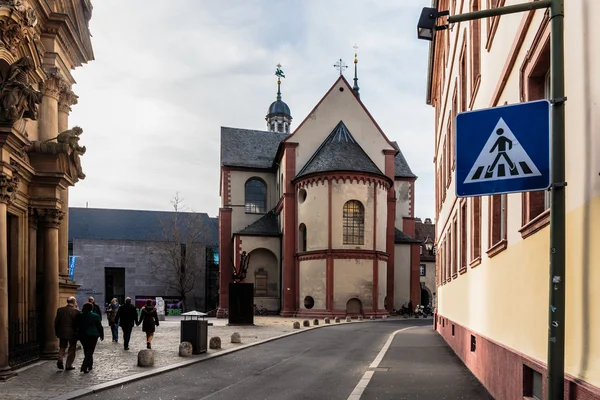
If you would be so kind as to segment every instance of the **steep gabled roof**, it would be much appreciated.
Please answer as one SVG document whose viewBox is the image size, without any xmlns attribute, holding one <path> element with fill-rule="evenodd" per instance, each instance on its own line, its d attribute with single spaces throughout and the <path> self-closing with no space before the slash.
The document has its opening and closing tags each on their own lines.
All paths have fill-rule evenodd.
<svg viewBox="0 0 600 400">
<path fill-rule="evenodd" d="M 417 176 L 413 173 L 404 156 L 397 142 L 395 140 L 393 143 L 394 147 L 399 151 L 395 156 L 394 160 L 395 168 L 395 177 L 412 178 L 417 178 Z"/>
<path fill-rule="evenodd" d="M 356 141 L 343 122 L 344 121 L 340 121 L 297 175 L 296 178 L 314 173 L 338 171 L 346 171 L 363 172 L 381 175 L 384 175 L 381 171 Z"/>
<path fill-rule="evenodd" d="M 240 235 L 257 236 L 278 236 L 280 235 L 278 223 L 276 214 L 274 209 L 267 213 L 259 219 L 236 233 L 236 234 Z"/>
<path fill-rule="evenodd" d="M 352 94 L 376 128 L 383 137 L 387 143 L 393 146 L 392 142 L 389 139 L 375 120 L 366 107 L 360 98 L 355 92 L 342 74 L 339 77 L 325 94 L 315 106 L 307 115 L 294 131 L 294 132 L 284 139 L 284 141 L 289 141 L 300 129 L 306 121 L 310 119 L 321 104 L 328 96 L 341 80 L 345 85 L 346 87 Z"/>
<path fill-rule="evenodd" d="M 226 127 L 221 127 L 221 165 L 225 166 L 268 169 L 272 168 L 275 156 L 280 142 L 290 134 L 264 131 L 251 130 Z"/>
</svg>

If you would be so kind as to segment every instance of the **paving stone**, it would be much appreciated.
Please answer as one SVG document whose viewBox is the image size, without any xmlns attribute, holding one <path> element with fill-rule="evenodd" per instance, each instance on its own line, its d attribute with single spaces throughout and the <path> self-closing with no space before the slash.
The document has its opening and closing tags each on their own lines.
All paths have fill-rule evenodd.
<svg viewBox="0 0 600 400">
<path fill-rule="evenodd" d="M 140 327 L 134 328 L 129 346 L 130 351 L 123 350 L 122 331 L 119 329 L 119 343 L 110 342 L 111 334 L 108 325 L 104 327 L 105 340 L 98 343 L 94 355 L 94 369 L 88 374 L 79 373 L 79 367 L 83 359 L 83 351 L 77 351 L 74 365 L 76 369 L 72 371 L 61 371 L 56 368 L 56 360 L 40 361 L 18 371 L 18 376 L 6 381 L 0 381 L 0 399 L 21 400 L 40 400 L 55 397 L 60 395 L 117 379 L 178 363 L 182 361 L 179 355 L 180 333 L 180 322 L 183 317 L 167 316 L 157 329 L 152 344 L 154 352 L 155 367 L 137 367 L 137 352 L 146 348 L 146 338 Z M 244 337 L 244 344 L 263 340 L 293 331 L 293 319 L 276 316 L 254 316 L 255 326 L 245 326 L 227 327 L 227 319 L 208 318 L 214 325 L 208 327 L 208 336 L 229 337 L 235 329 Z M 187 359 L 202 358 L 223 350 L 218 349 L 209 349 L 205 354 L 193 355 Z M 242 344 L 222 343 L 222 349 L 230 349 Z M 107 321 L 103 320 L 103 326 Z"/>
</svg>

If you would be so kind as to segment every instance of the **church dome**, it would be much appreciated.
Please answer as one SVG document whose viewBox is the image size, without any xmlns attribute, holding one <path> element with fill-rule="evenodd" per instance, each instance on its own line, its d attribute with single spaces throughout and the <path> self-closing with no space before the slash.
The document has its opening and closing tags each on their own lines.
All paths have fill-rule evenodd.
<svg viewBox="0 0 600 400">
<path fill-rule="evenodd" d="M 289 107 L 284 101 L 280 100 L 276 100 L 271 104 L 269 108 L 267 117 L 275 115 L 285 115 L 291 117 L 291 112 Z"/>
</svg>

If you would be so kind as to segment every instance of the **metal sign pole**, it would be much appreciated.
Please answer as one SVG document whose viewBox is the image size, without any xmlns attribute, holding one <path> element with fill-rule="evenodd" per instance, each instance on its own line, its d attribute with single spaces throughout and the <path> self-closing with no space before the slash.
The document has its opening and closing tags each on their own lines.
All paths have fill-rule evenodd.
<svg viewBox="0 0 600 400">
<path fill-rule="evenodd" d="M 564 87 L 564 7 L 563 0 L 552 0 L 550 12 L 551 34 L 551 69 L 550 73 L 552 106 L 551 113 L 551 180 L 550 239 L 549 337 L 548 348 L 547 400 L 559 400 L 564 398 L 565 313 L 565 255 L 566 251 L 565 240 L 566 219 L 565 212 L 565 113 L 564 104 L 565 100 Z"/>
</svg>

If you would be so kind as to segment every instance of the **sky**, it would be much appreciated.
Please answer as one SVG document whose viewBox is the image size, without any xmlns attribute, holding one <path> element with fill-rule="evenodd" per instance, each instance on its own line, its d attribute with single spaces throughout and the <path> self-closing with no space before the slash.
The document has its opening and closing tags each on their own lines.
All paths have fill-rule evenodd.
<svg viewBox="0 0 600 400">
<path fill-rule="evenodd" d="M 172 210 L 171 202 L 177 192 L 189 209 L 217 217 L 219 205 L 219 155 L 221 126 L 266 130 L 265 114 L 276 95 L 275 67 L 280 62 L 286 76 L 282 84 L 283 99 L 290 107 L 293 117 L 292 130 L 299 125 L 340 75 L 333 65 L 340 57 L 350 66 L 344 74 L 350 82 L 352 78 L 353 45 L 358 45 L 359 83 L 362 101 L 390 140 L 396 140 L 416 176 L 415 217 L 434 218 L 434 109 L 426 104 L 427 66 L 429 43 L 416 38 L 416 24 L 422 7 L 429 6 L 431 0 L 231 0 L 227 1 L 195 0 L 160 1 L 156 0 L 95 0 L 90 26 L 95 59 L 72 72 L 77 82 L 73 89 L 80 99 L 72 111 L 69 124 L 83 127 L 82 144 L 88 148 L 81 161 L 87 178 L 70 190 L 70 207 L 83 207 L 154 210 Z"/>
</svg>

